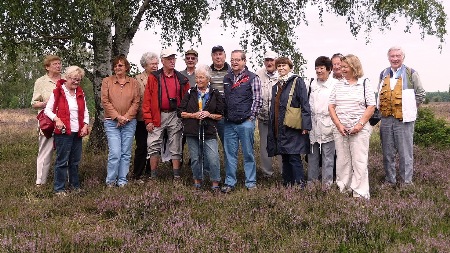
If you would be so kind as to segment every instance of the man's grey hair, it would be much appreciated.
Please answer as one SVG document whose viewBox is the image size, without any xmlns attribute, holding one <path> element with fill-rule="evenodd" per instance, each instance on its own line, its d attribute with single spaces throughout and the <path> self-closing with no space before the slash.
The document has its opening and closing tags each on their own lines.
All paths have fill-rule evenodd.
<svg viewBox="0 0 450 253">
<path fill-rule="evenodd" d="M 389 58 L 389 53 L 392 51 L 400 51 L 403 57 L 403 59 L 405 58 L 405 54 L 403 50 L 400 46 L 394 46 L 392 47 L 388 50 L 387 55 Z"/>
<path fill-rule="evenodd" d="M 140 63 L 143 68 L 144 68 L 148 65 L 147 64 L 150 60 L 157 59 L 159 63 L 159 59 L 157 54 L 153 52 L 147 52 L 143 54 L 140 60 Z"/>
<path fill-rule="evenodd" d="M 202 65 L 196 67 L 195 72 L 196 76 L 198 74 L 204 74 L 209 80 L 211 77 L 211 68 L 207 65 L 202 64 Z"/>
<path fill-rule="evenodd" d="M 242 60 L 246 60 L 246 54 L 244 50 L 238 49 L 237 50 L 233 50 L 231 53 L 231 54 L 236 53 L 241 53 L 241 58 Z"/>
</svg>

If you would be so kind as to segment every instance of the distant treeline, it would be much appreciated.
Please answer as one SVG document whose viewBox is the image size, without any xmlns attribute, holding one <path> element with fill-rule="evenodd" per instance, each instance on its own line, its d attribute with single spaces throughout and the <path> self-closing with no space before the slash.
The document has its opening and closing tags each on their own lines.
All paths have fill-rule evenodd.
<svg viewBox="0 0 450 253">
<path fill-rule="evenodd" d="M 437 92 L 427 92 L 426 95 L 425 103 L 434 102 L 450 102 L 450 93 L 447 91 L 443 92 L 439 91 Z"/>
</svg>

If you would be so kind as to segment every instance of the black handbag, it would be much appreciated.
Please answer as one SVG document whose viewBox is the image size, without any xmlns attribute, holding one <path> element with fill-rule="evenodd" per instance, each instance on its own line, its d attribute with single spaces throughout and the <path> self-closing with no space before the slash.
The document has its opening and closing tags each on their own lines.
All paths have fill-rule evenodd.
<svg viewBox="0 0 450 253">
<path fill-rule="evenodd" d="M 375 110 L 373 114 L 369 120 L 369 124 L 372 126 L 375 126 L 381 119 L 381 113 L 378 108 L 375 108 Z M 366 89 L 365 88 L 366 78 L 363 83 L 364 91 L 365 105 L 367 109 L 367 104 L 365 96 L 366 92 L 365 93 Z"/>
</svg>

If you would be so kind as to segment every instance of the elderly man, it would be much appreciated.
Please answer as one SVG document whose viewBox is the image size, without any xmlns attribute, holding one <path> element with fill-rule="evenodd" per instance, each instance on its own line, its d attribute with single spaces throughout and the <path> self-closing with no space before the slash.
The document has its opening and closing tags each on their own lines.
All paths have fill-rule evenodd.
<svg viewBox="0 0 450 253">
<path fill-rule="evenodd" d="M 189 82 L 191 87 L 194 87 L 196 83 L 195 80 L 195 73 L 196 65 L 198 62 L 198 55 L 197 51 L 196 51 L 192 49 L 186 51 L 184 60 L 186 65 L 186 69 L 180 72 L 182 74 L 188 78 Z"/>
<path fill-rule="evenodd" d="M 140 183 L 144 183 L 141 178 L 145 169 L 147 170 L 146 173 L 150 174 L 150 165 L 147 161 L 147 140 L 148 134 L 145 123 L 143 118 L 142 109 L 142 104 L 144 92 L 148 80 L 148 76 L 154 71 L 158 71 L 159 58 L 157 54 L 153 52 L 145 52 L 140 59 L 140 63 L 144 70 L 142 73 L 137 75 L 136 78 L 139 84 L 140 92 L 140 105 L 137 114 L 137 122 L 135 134 L 136 147 L 135 148 L 133 178 Z"/>
<path fill-rule="evenodd" d="M 255 73 L 261 78 L 261 93 L 262 105 L 257 117 L 258 119 L 258 124 L 260 143 L 260 159 L 261 169 L 266 177 L 269 177 L 273 175 L 274 171 L 272 167 L 272 158 L 268 156 L 267 149 L 266 151 L 267 143 L 267 139 L 270 107 L 272 95 L 272 86 L 276 84 L 278 80 L 278 74 L 276 70 L 275 61 L 278 56 L 278 54 L 272 51 L 267 51 L 264 57 L 264 67 Z M 277 155 L 277 162 L 278 168 L 282 169 L 281 157 Z"/>
<path fill-rule="evenodd" d="M 173 168 L 174 179 L 180 179 L 180 161 L 182 156 L 181 141 L 182 125 L 180 120 L 177 116 L 177 108 L 180 104 L 182 98 L 190 88 L 188 79 L 179 72 L 175 70 L 176 54 L 175 49 L 163 49 L 160 56 L 163 67 L 157 71 L 152 72 L 148 79 L 147 85 L 144 92 L 144 96 L 142 108 L 143 116 L 148 134 L 147 142 L 148 150 L 148 156 L 150 157 L 151 179 L 157 176 L 157 168 L 160 157 L 164 130 L 167 130 L 169 139 L 168 142 Z"/>
<path fill-rule="evenodd" d="M 222 46 L 218 45 L 212 48 L 211 53 L 213 64 L 210 66 L 212 71 L 210 84 L 212 88 L 218 89 L 220 93 L 223 97 L 224 93 L 224 89 L 223 82 L 225 76 L 228 72 L 230 70 L 230 66 L 225 62 L 226 58 L 225 50 Z M 219 137 L 223 147 L 224 143 L 224 118 L 218 122 L 217 129 Z"/>
<path fill-rule="evenodd" d="M 225 168 L 226 173 L 225 184 L 221 192 L 228 193 L 235 189 L 236 181 L 236 172 L 238 164 L 238 154 L 239 144 L 240 142 L 244 160 L 245 182 L 246 188 L 250 190 L 256 189 L 256 165 L 253 152 L 254 140 L 255 120 L 262 104 L 261 93 L 261 80 L 257 75 L 247 69 L 246 64 L 246 56 L 244 50 L 234 50 L 231 54 L 231 66 L 232 72 L 230 72 L 224 77 L 225 113 L 224 136 L 224 148 L 226 157 Z"/>
<path fill-rule="evenodd" d="M 59 56 L 53 55 L 47 55 L 44 60 L 44 66 L 47 73 L 43 76 L 37 79 L 35 83 L 31 103 L 32 108 L 40 110 L 44 110 L 53 91 L 56 87 L 56 82 L 64 77 L 61 74 L 61 60 Z M 53 137 L 47 138 L 39 129 L 39 149 L 37 159 L 37 168 L 36 187 L 46 183 L 51 161 L 54 141 Z"/>
<path fill-rule="evenodd" d="M 403 64 L 405 56 L 403 50 L 399 47 L 393 47 L 388 50 L 388 59 L 391 66 L 383 70 L 380 75 L 378 103 L 382 116 L 380 128 L 380 134 L 383 153 L 383 163 L 385 171 L 385 185 L 392 186 L 396 184 L 396 167 L 395 154 L 398 153 L 399 159 L 399 172 L 402 185 L 411 185 L 413 174 L 413 143 L 414 125 L 417 115 L 417 110 L 419 106 L 424 100 L 426 94 L 418 74 L 415 70 L 408 67 Z"/>
</svg>

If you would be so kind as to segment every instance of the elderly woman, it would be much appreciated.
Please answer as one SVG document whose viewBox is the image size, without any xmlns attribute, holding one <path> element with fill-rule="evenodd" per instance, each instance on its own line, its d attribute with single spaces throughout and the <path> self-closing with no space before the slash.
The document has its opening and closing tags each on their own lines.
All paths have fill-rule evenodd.
<svg viewBox="0 0 450 253">
<path fill-rule="evenodd" d="M 341 66 L 341 58 L 344 56 L 340 53 L 335 53 L 337 54 L 333 54 L 332 58 L 331 56 L 332 66 L 333 78 L 340 80 L 344 78 L 342 75 Z"/>
<path fill-rule="evenodd" d="M 333 133 L 333 128 L 334 126 L 328 111 L 329 98 L 332 90 L 336 82 L 336 79 L 330 77 L 332 66 L 332 62 L 330 58 L 323 56 L 319 56 L 315 62 L 315 69 L 317 77 L 315 81 L 311 83 L 309 102 L 311 108 L 312 128 L 309 134 L 311 147 L 311 152 L 308 156 L 308 183 L 319 179 L 319 174 L 322 173 L 322 184 L 325 186 L 330 186 L 333 182 L 333 172 L 335 148 Z M 322 161 L 322 165 L 320 166 L 320 161 Z M 321 172 L 320 167 L 322 167 Z"/>
<path fill-rule="evenodd" d="M 127 177 L 131 156 L 131 149 L 136 126 L 136 114 L 139 106 L 140 98 L 139 85 L 136 79 L 127 76 L 127 73 L 130 69 L 130 64 L 123 54 L 113 60 L 114 75 L 104 78 L 102 82 L 101 93 L 101 98 L 105 116 L 104 126 L 108 142 L 108 147 L 109 151 L 108 158 L 106 183 L 107 187 L 112 187 L 116 186 L 123 187 L 127 184 Z"/>
<path fill-rule="evenodd" d="M 53 90 L 56 88 L 56 84 L 58 80 L 62 79 L 61 70 L 61 62 L 60 57 L 53 55 L 47 55 L 44 59 L 44 66 L 47 73 L 36 80 L 34 87 L 31 104 L 33 109 L 44 110 L 51 95 Z M 37 170 L 36 187 L 46 183 L 48 174 L 50 167 L 53 150 L 53 137 L 47 138 L 39 129 L 39 149 L 37 159 Z"/>
<path fill-rule="evenodd" d="M 357 56 L 349 54 L 342 58 L 341 68 L 344 79 L 342 82 L 338 82 L 330 95 L 329 108 L 330 115 L 336 127 L 334 131 L 334 137 L 337 156 L 337 161 L 336 182 L 339 187 L 341 192 L 351 190 L 354 197 L 359 197 L 370 198 L 369 190 L 368 165 L 369 142 L 372 129 L 371 125 L 367 123 L 374 111 L 375 107 L 375 96 L 372 89 L 368 89 L 369 85 L 362 79 L 363 71 L 361 63 Z M 364 92 L 364 86 L 366 86 L 366 92 Z"/>
<path fill-rule="evenodd" d="M 157 54 L 153 52 L 147 52 L 142 55 L 140 62 L 141 66 L 145 69 L 142 73 L 137 75 L 136 78 L 139 84 L 140 92 L 140 105 L 136 116 L 137 122 L 135 134 L 135 138 L 136 144 L 135 150 L 134 163 L 133 178 L 141 183 L 143 182 L 141 178 L 143 174 L 145 168 L 147 168 L 147 172 L 150 173 L 150 164 L 147 160 L 147 138 L 148 132 L 147 132 L 145 123 L 143 119 L 142 110 L 142 104 L 143 96 L 146 84 L 147 84 L 148 76 L 152 72 L 158 70 L 159 59 Z"/>
<path fill-rule="evenodd" d="M 203 65 L 196 68 L 195 73 L 196 86 L 190 89 L 183 98 L 178 110 L 179 115 L 182 119 L 184 130 L 189 149 L 194 180 L 194 187 L 200 189 L 203 179 L 203 173 L 204 165 L 208 165 L 209 173 L 213 191 L 219 191 L 220 171 L 220 160 L 218 152 L 217 133 L 217 123 L 222 117 L 224 107 L 223 100 L 218 90 L 210 87 L 211 71 L 210 66 Z"/>
<path fill-rule="evenodd" d="M 310 150 L 309 141 L 309 132 L 312 126 L 311 122 L 310 107 L 308 101 L 308 96 L 306 87 L 302 78 L 292 73 L 293 64 L 291 60 L 285 57 L 276 58 L 275 64 L 279 75 L 279 81 L 272 87 L 272 100 L 270 108 L 270 121 L 267 140 L 267 150 L 270 157 L 277 155 L 281 155 L 282 159 L 282 172 L 283 182 L 285 186 L 299 185 L 303 186 L 305 180 L 304 177 L 303 167 L 300 154 L 308 154 Z M 288 106 L 301 109 L 301 124 L 300 129 L 292 128 L 285 125 L 286 110 Z M 288 100 L 292 100 L 289 105 Z"/>
<path fill-rule="evenodd" d="M 76 66 L 70 66 L 65 71 L 65 79 L 67 80 L 62 79 L 57 82 L 57 86 L 51 95 L 44 112 L 47 116 L 55 122 L 54 141 L 56 149 L 56 158 L 54 172 L 54 190 L 57 195 L 66 196 L 65 185 L 68 173 L 70 187 L 75 191 L 80 191 L 80 186 L 78 169 L 81 158 L 82 150 L 82 138 L 88 134 L 89 115 L 83 90 L 79 85 L 84 75 L 84 70 Z"/>
</svg>

